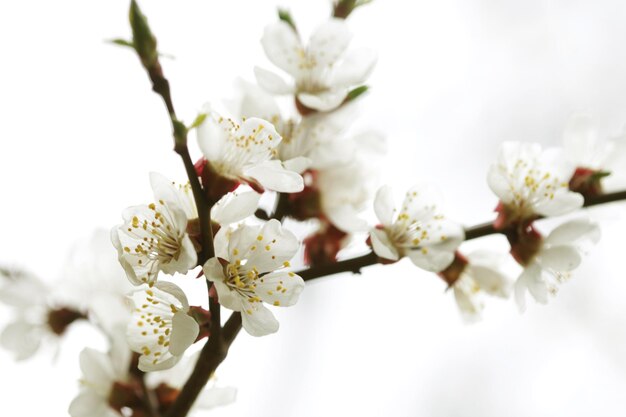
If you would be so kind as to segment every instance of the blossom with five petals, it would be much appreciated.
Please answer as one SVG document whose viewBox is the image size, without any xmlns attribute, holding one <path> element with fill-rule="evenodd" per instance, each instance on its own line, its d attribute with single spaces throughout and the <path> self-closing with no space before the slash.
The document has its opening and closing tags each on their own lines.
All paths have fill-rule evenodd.
<svg viewBox="0 0 626 417">
<path fill-rule="evenodd" d="M 321 111 L 331 111 L 344 102 L 351 87 L 364 83 L 375 65 L 376 57 L 372 51 L 360 48 L 347 51 L 352 36 L 344 19 L 331 18 L 316 29 L 312 34 L 307 45 L 303 45 L 294 28 L 281 20 L 267 27 L 261 41 L 266 54 L 272 63 L 294 78 L 294 84 L 287 83 L 281 76 L 259 67 L 255 68 L 255 75 L 260 86 L 273 94 L 296 94 L 298 101 L 308 108 Z"/>
<path fill-rule="evenodd" d="M 538 250 L 524 265 L 525 269 L 518 278 L 515 284 L 515 296 L 517 304 L 521 310 L 525 309 L 526 303 L 526 291 L 530 292 L 534 299 L 543 304 L 547 303 L 549 294 L 557 293 L 558 285 L 570 277 L 572 271 L 580 265 L 582 259 L 581 255 L 587 251 L 590 247 L 598 242 L 600 238 L 600 231 L 599 226 L 588 219 L 575 219 L 564 223 L 557 227 L 545 237 L 541 239 Z"/>
<path fill-rule="evenodd" d="M 501 217 L 496 223 L 500 223 L 531 219 L 537 216 L 556 216 L 568 213 L 582 206 L 584 201 L 583 195 L 569 191 L 569 181 L 574 171 L 573 167 L 565 161 L 561 152 L 556 149 L 543 150 L 539 144 L 515 142 L 506 142 L 501 145 L 497 162 L 491 166 L 488 175 L 488 183 L 491 189 L 500 199 L 502 205 L 499 209 Z"/>
<path fill-rule="evenodd" d="M 225 118 L 217 114 L 207 104 L 203 112 L 206 116 L 203 122 L 198 126 L 197 131 L 198 144 L 212 170 L 220 176 L 232 181 L 249 183 L 254 189 L 260 187 L 279 192 L 300 192 L 304 187 L 302 177 L 297 173 L 286 169 L 280 160 L 274 159 L 277 155 L 277 147 L 282 139 L 270 122 L 254 117 L 246 119 L 242 122 L 231 118 Z"/>
<path fill-rule="evenodd" d="M 279 221 L 273 219 L 261 226 L 242 225 L 234 230 L 222 228 L 215 238 L 216 256 L 205 263 L 203 269 L 207 279 L 213 283 L 218 295 L 220 304 L 229 309 L 241 312 L 244 329 L 253 336 L 261 336 L 276 332 L 279 324 L 269 309 L 264 306 L 264 302 L 274 306 L 290 306 L 295 304 L 305 284 L 301 277 L 284 269 L 290 266 L 289 262 L 296 253 L 300 245 L 296 237 L 290 231 L 283 229 Z"/>
<path fill-rule="evenodd" d="M 429 186 L 421 185 L 416 185 L 407 192 L 399 213 L 396 214 L 391 186 L 382 186 L 377 193 L 374 204 L 375 211 L 381 226 L 371 230 L 370 234 L 373 250 L 379 257 L 395 261 L 405 256 L 409 257 L 414 264 L 423 269 L 433 272 L 438 272 L 448 267 L 453 260 L 455 251 L 465 237 L 462 227 L 458 224 L 446 219 L 439 210 L 440 200 L 439 194 Z"/>
</svg>

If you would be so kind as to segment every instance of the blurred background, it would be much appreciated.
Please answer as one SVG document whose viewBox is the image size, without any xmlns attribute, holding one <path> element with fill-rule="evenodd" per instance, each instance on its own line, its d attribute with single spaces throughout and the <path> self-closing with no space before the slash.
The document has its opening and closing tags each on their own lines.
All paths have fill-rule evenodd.
<svg viewBox="0 0 626 417">
<path fill-rule="evenodd" d="M 451 295 L 439 279 L 404 262 L 385 267 L 369 267 L 361 276 L 337 275 L 310 283 L 295 307 L 277 311 L 282 330 L 258 340 L 242 332 L 218 374 L 220 384 L 238 387 L 237 403 L 208 413 L 217 416 L 479 416 L 484 417 L 617 415 L 626 407 L 626 274 L 622 260 L 626 236 L 625 204 L 621 203 L 592 210 L 591 214 L 602 223 L 604 238 L 546 308 L 532 303 L 522 316 L 513 303 L 489 299 L 482 323 L 464 325 Z M 568 117 L 580 111 L 594 116 L 601 136 L 620 136 L 626 119 L 626 3 L 619 0 L 518 1 L 458 0 L 420 1 L 376 0 L 349 18 L 355 44 L 376 48 L 380 61 L 369 82 L 372 91 L 363 101 L 359 127 L 379 129 L 388 138 L 389 153 L 382 180 L 401 190 L 420 180 L 435 182 L 444 191 L 450 216 L 468 225 L 491 220 L 496 202 L 484 179 L 500 142 L 511 139 L 559 145 Z M 129 37 L 126 0 L 0 2 L 0 117 L 2 124 L 0 151 L 1 217 L 0 264 L 24 266 L 50 282 L 60 275 L 68 249 L 96 227 L 109 228 L 119 222 L 123 208 L 152 200 L 147 173 L 154 170 L 183 181 L 183 167 L 173 152 L 168 118 L 132 51 L 105 43 L 108 38 Z M 176 58 L 163 60 L 179 116 L 190 122 L 204 101 L 218 102 L 234 95 L 233 81 L 238 75 L 252 81 L 254 64 L 270 68 L 259 42 L 264 26 L 276 19 L 275 0 L 180 1 L 151 0 L 140 3 L 158 38 L 161 51 Z M 66 415 L 67 406 L 78 390 L 78 354 L 85 344 L 103 348 L 104 341 L 85 326 L 72 327 L 59 354 L 44 353 L 25 363 L 15 364 L 8 352 L 0 351 L 2 415 Z M 302 33 L 307 34 L 330 14 L 330 2 L 298 0 L 279 3 L 289 8 Z M 474 247 L 506 247 L 497 237 L 470 243 Z"/>
</svg>

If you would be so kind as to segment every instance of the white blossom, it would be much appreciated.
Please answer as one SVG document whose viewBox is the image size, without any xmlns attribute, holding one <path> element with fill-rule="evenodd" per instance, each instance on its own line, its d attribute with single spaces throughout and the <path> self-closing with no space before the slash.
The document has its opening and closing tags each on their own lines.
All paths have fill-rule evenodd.
<svg viewBox="0 0 626 417">
<path fill-rule="evenodd" d="M 255 117 L 249 118 L 242 122 L 231 118 L 224 118 L 215 112 L 207 105 L 204 110 L 206 117 L 197 130 L 198 143 L 205 157 L 214 171 L 224 177 L 234 181 L 242 181 L 253 185 L 257 184 L 269 190 L 281 192 L 300 192 L 303 188 L 303 180 L 299 174 L 285 168 L 280 160 L 274 159 L 277 155 L 276 147 L 280 144 L 282 138 L 270 122 Z"/>
<path fill-rule="evenodd" d="M 110 399 L 115 383 L 124 383 L 128 381 L 128 372 L 131 360 L 131 353 L 122 337 L 115 337 L 108 355 L 91 348 L 84 348 L 79 357 L 81 371 L 83 375 L 81 379 L 81 390 L 79 394 L 71 403 L 68 411 L 71 417 L 118 417 L 122 415 L 110 406 Z"/>
<path fill-rule="evenodd" d="M 574 166 L 578 168 L 586 168 L 594 170 L 603 170 L 608 169 L 606 165 L 614 148 L 614 143 L 600 136 L 598 130 L 591 117 L 583 114 L 576 114 L 569 119 L 563 134 L 563 145 L 565 158 Z"/>
<path fill-rule="evenodd" d="M 318 170 L 314 174 L 314 184 L 320 195 L 320 205 L 323 213 L 335 227 L 346 233 L 364 232 L 368 230 L 368 223 L 362 217 L 363 212 L 371 203 L 379 183 L 379 168 L 381 157 L 386 151 L 385 140 L 380 134 L 371 131 L 362 133 L 354 137 L 355 148 L 352 159 L 349 163 Z"/>
<path fill-rule="evenodd" d="M 270 61 L 293 78 L 293 83 L 286 82 L 281 76 L 261 68 L 255 68 L 257 82 L 266 90 L 275 94 L 296 94 L 299 101 L 309 108 L 321 111 L 331 111 L 344 102 L 351 87 L 364 83 L 374 67 L 376 60 L 375 54 L 370 50 L 362 48 L 347 50 L 352 36 L 344 19 L 332 18 L 317 28 L 312 34 L 307 45 L 303 45 L 296 31 L 287 23 L 279 21 L 267 27 L 261 41 L 266 54 Z"/>
<path fill-rule="evenodd" d="M 423 269 L 434 272 L 438 272 L 450 265 L 454 258 L 454 252 L 464 238 L 464 232 L 460 225 L 446 219 L 440 211 L 440 198 L 437 192 L 427 185 L 416 185 L 409 190 L 399 211 L 396 211 L 391 187 L 385 186 L 380 188 L 375 198 L 374 207 L 381 226 L 371 230 L 370 234 L 374 252 L 381 258 L 397 260 L 405 256 L 409 257 L 414 264 Z"/>
<path fill-rule="evenodd" d="M 7 270 L 0 272 L 0 301 L 13 309 L 15 316 L 0 333 L 0 345 L 13 353 L 16 360 L 24 360 L 33 356 L 45 340 L 49 342 L 58 338 L 48 325 L 48 317 L 50 310 L 48 304 L 48 296 L 51 289 L 34 275 L 24 271 Z"/>
<path fill-rule="evenodd" d="M 576 219 L 564 223 L 557 227 L 543 240 L 539 249 L 525 267 L 515 284 L 515 298 L 520 309 L 524 311 L 526 304 L 526 291 L 530 293 L 535 300 L 543 304 L 547 303 L 549 294 L 555 294 L 558 289 L 558 285 L 569 278 L 572 271 L 580 265 L 582 258 L 582 254 L 599 241 L 600 231 L 599 226 L 588 219 Z"/>
<path fill-rule="evenodd" d="M 216 257 L 207 261 L 203 268 L 207 279 L 215 284 L 220 304 L 229 309 L 242 312 L 243 328 L 252 336 L 261 336 L 276 332 L 279 324 L 270 310 L 265 307 L 263 302 L 275 306 L 290 306 L 295 304 L 304 286 L 304 281 L 296 273 L 285 271 L 300 246 L 296 237 L 287 230 L 283 229 L 279 221 L 273 219 L 261 226 L 253 226 L 243 225 L 233 231 L 224 228 L 220 230 L 215 239 Z"/>
<path fill-rule="evenodd" d="M 482 250 L 472 252 L 466 255 L 468 263 L 464 268 L 456 282 L 452 286 L 456 302 L 464 318 L 470 322 L 475 321 L 480 319 L 484 306 L 484 295 L 487 294 L 503 298 L 508 298 L 511 292 L 512 286 L 512 281 L 503 269 L 504 257 L 500 254 Z"/>
<path fill-rule="evenodd" d="M 186 231 L 188 222 L 185 206 L 169 199 L 171 195 L 163 192 L 170 182 L 161 175 L 152 173 L 150 178 L 156 202 L 150 204 L 130 207 L 123 212 L 124 223 L 113 228 L 111 232 L 111 239 L 118 252 L 118 258 L 124 268 L 131 283 L 138 285 L 145 283 L 154 283 L 157 279 L 159 271 L 169 274 L 184 273 L 196 266 L 197 260 L 197 254 L 194 245 Z"/>
<path fill-rule="evenodd" d="M 515 218 L 529 218 L 536 215 L 547 216 L 555 216 L 568 213 L 582 206 L 584 201 L 582 194 L 569 191 L 569 180 L 574 170 L 571 165 L 567 164 L 560 151 L 556 149 L 542 150 L 540 144 L 515 142 L 506 142 L 501 145 L 497 162 L 490 167 L 488 178 L 488 185 Z"/>
<path fill-rule="evenodd" d="M 139 369 L 146 372 L 170 368 L 178 362 L 187 348 L 194 343 L 199 333 L 199 327 L 196 321 L 188 315 L 189 307 L 186 295 L 179 287 L 172 283 L 163 281 L 159 281 L 151 287 L 147 285 L 132 293 L 130 297 L 134 305 L 132 317 L 127 329 L 127 337 L 128 343 L 132 350 L 141 354 L 139 361 Z"/>
</svg>

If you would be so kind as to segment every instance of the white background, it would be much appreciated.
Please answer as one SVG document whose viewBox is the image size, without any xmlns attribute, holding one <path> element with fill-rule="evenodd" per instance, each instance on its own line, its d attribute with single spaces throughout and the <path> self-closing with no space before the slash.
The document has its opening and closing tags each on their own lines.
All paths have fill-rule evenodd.
<svg viewBox="0 0 626 417">
<path fill-rule="evenodd" d="M 603 223 L 603 239 L 571 281 L 546 308 L 531 304 L 528 312 L 520 316 L 513 303 L 489 302 L 483 323 L 463 325 L 452 298 L 438 279 L 403 262 L 392 266 L 368 268 L 362 276 L 340 275 L 309 284 L 297 306 L 277 312 L 282 329 L 275 335 L 256 340 L 242 332 L 218 373 L 221 384 L 238 386 L 238 403 L 210 413 L 217 416 L 518 416 L 564 416 L 619 415 L 626 406 L 626 311 L 623 261 L 625 222 L 619 216 L 623 203 L 593 213 Z M 595 116 L 602 134 L 617 135 L 626 119 L 626 5 L 623 1 L 459 0 L 420 1 L 378 0 L 349 19 L 357 44 L 371 46 L 379 52 L 379 64 L 370 81 L 371 93 L 364 101 L 362 127 L 376 127 L 388 137 L 390 151 L 384 179 L 402 189 L 421 179 L 437 183 L 445 192 L 451 216 L 468 225 L 491 219 L 496 200 L 486 186 L 485 172 L 502 140 L 529 140 L 558 145 L 566 120 L 573 112 L 586 111 Z M 181 181 L 185 172 L 171 148 L 170 129 L 162 103 L 151 91 L 147 78 L 132 51 L 105 44 L 104 39 L 129 36 L 126 1 L 1 1 L 0 6 L 0 180 L 2 195 L 0 214 L 0 263 L 28 267 L 48 281 L 57 277 L 69 246 L 97 226 L 107 228 L 119 222 L 122 208 L 151 200 L 148 172 L 155 169 Z M 176 56 L 163 62 L 179 115 L 189 122 L 203 103 L 233 96 L 232 81 L 238 75 L 251 80 L 253 64 L 267 64 L 258 41 L 265 25 L 275 19 L 275 1 L 150 0 L 140 3 L 158 37 L 161 51 Z M 78 386 L 77 354 L 86 342 L 97 347 L 103 342 L 79 325 L 71 331 L 56 363 L 45 353 L 28 363 L 15 365 L 6 352 L 0 352 L 0 415 L 63 415 Z M 303 33 L 307 33 L 330 13 L 327 1 L 286 1 Z"/>
</svg>

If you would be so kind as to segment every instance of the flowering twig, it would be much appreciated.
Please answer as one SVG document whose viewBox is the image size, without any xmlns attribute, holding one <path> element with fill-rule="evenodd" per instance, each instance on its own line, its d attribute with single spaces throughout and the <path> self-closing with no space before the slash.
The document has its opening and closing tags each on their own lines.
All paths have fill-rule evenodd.
<svg viewBox="0 0 626 417">
<path fill-rule="evenodd" d="M 182 159 L 192 190 L 199 215 L 200 228 L 202 243 L 202 247 L 198 264 L 202 264 L 208 259 L 212 257 L 214 252 L 209 203 L 205 197 L 187 147 L 187 127 L 177 118 L 172 99 L 169 82 L 164 75 L 158 56 L 156 39 L 152 33 L 145 17 L 141 12 L 135 0 L 131 0 L 129 17 L 133 34 L 132 44 L 149 76 L 152 83 L 152 90 L 162 98 L 167 108 L 172 126 L 175 145 L 174 150 Z"/>
<path fill-rule="evenodd" d="M 344 272 L 360 273 L 361 268 L 373 265 L 379 263 L 379 258 L 373 252 L 354 258 L 344 260 L 329 264 L 319 266 L 296 272 L 306 281 L 317 278 Z M 496 230 L 492 221 L 471 227 L 465 229 L 465 241 L 470 240 L 498 233 L 504 233 L 506 230 Z M 589 197 L 585 199 L 584 207 L 588 207 L 618 201 L 626 200 L 626 191 L 622 191 Z"/>
</svg>

